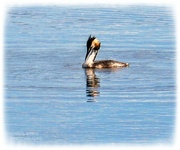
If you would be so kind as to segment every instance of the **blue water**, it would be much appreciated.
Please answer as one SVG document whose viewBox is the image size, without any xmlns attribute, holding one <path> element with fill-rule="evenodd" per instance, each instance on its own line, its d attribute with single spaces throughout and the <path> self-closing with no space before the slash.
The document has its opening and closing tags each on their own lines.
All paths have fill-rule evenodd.
<svg viewBox="0 0 180 150">
<path fill-rule="evenodd" d="M 60 145 L 67 144 L 144 144 L 173 143 L 175 123 L 175 116 L 176 100 L 175 93 L 176 89 L 175 84 L 175 31 L 173 14 L 171 8 L 156 6 L 103 6 L 99 7 L 89 6 L 65 6 L 39 7 L 18 7 L 10 8 L 7 14 L 5 28 L 5 120 L 6 132 L 8 141 L 17 143 L 34 144 L 56 144 Z M 101 42 L 101 48 L 97 57 L 98 60 L 105 59 L 112 59 L 130 63 L 130 67 L 121 69 L 87 70 L 81 68 L 86 52 L 86 40 L 90 34 L 95 35 Z"/>
</svg>

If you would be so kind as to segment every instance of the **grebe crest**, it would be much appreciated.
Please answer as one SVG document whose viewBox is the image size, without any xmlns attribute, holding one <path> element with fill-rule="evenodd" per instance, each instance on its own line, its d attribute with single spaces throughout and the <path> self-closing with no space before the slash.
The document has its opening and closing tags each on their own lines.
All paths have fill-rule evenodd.
<svg viewBox="0 0 180 150">
<path fill-rule="evenodd" d="M 91 37 L 91 34 L 88 39 L 86 44 L 87 48 L 86 56 L 85 57 L 85 61 L 82 66 L 84 68 L 106 68 L 123 67 L 127 67 L 130 65 L 127 63 L 125 63 L 112 60 L 107 60 L 95 61 L 95 59 L 97 55 L 100 48 L 101 44 L 97 38 L 95 36 Z"/>
</svg>

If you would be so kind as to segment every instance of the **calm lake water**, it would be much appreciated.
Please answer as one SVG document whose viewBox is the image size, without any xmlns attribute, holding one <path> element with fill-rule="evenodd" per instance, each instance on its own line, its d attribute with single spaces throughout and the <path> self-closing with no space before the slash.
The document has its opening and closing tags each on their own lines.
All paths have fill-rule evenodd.
<svg viewBox="0 0 180 150">
<path fill-rule="evenodd" d="M 173 14 L 171 9 L 167 7 L 147 6 L 104 6 L 99 7 L 89 6 L 68 6 L 60 7 L 54 6 L 50 7 L 30 6 L 28 7 L 17 7 L 9 9 L 7 13 L 5 31 L 5 120 L 7 140 L 13 142 L 29 144 L 112 144 L 148 144 L 173 143 L 175 124 L 176 93 L 175 66 L 175 31 Z M 101 42 L 101 48 L 96 60 L 107 59 L 112 59 L 130 63 L 130 67 L 121 69 L 87 70 L 81 68 L 86 52 L 86 42 L 90 34 L 96 36 Z"/>
</svg>

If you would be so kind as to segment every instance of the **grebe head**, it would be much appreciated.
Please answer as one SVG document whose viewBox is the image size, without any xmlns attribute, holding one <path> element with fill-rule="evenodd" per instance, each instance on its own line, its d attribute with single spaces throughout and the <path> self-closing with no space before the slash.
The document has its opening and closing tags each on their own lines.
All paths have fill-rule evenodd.
<svg viewBox="0 0 180 150">
<path fill-rule="evenodd" d="M 85 61 L 82 66 L 82 67 L 86 68 L 88 67 L 92 67 L 93 64 L 96 57 L 101 44 L 95 36 L 91 37 L 91 34 L 88 39 L 86 44 L 87 48 L 87 52 L 85 57 Z"/>
<path fill-rule="evenodd" d="M 95 36 L 91 37 L 91 34 L 88 39 L 86 44 L 87 48 L 87 52 L 85 58 L 85 60 L 88 60 L 86 59 L 94 53 L 96 54 L 93 60 L 94 61 L 99 49 L 100 49 L 100 46 L 101 44 Z"/>
</svg>

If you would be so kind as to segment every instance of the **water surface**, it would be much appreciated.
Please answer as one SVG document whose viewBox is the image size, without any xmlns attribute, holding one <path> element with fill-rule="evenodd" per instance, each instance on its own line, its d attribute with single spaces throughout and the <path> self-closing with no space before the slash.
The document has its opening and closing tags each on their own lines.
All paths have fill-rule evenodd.
<svg viewBox="0 0 180 150">
<path fill-rule="evenodd" d="M 171 9 L 167 7 L 147 6 L 128 6 L 90 7 L 76 6 L 57 7 L 19 7 L 11 8 L 7 15 L 5 30 L 5 105 L 6 131 L 9 141 L 20 143 L 33 144 L 112 144 L 142 144 L 173 143 L 175 123 L 175 47 L 174 24 L 173 15 Z M 101 48 L 97 58 L 98 60 L 105 59 L 112 59 L 130 63 L 130 67 L 121 69 L 112 69 L 96 70 L 90 69 L 86 70 L 81 68 L 86 52 L 86 40 L 90 34 L 95 35 L 101 42 Z"/>
</svg>

